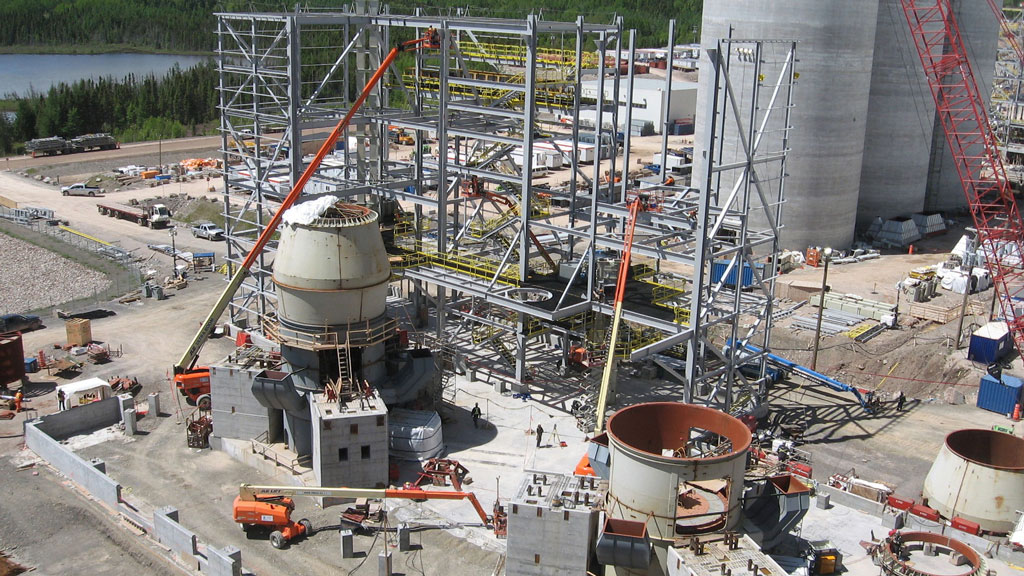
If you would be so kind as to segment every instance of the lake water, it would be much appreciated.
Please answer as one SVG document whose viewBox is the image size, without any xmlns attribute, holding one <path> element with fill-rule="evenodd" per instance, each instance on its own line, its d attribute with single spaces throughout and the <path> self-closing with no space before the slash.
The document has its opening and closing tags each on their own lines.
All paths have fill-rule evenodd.
<svg viewBox="0 0 1024 576">
<path fill-rule="evenodd" d="M 76 80 L 109 76 L 120 80 L 131 72 L 139 78 L 151 73 L 162 76 L 176 64 L 185 69 L 210 58 L 202 56 L 187 56 L 167 54 L 123 54 L 116 53 L 91 55 L 45 54 L 0 54 L 0 96 L 5 96 L 12 93 L 23 97 L 33 90 L 44 94 L 53 85 L 61 82 L 72 83 Z"/>
</svg>

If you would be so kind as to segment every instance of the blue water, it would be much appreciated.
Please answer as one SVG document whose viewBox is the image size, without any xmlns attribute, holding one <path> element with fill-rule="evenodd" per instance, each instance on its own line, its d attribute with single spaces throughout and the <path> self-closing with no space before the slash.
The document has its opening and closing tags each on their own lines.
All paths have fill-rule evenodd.
<svg viewBox="0 0 1024 576">
<path fill-rule="evenodd" d="M 208 58 L 201 56 L 188 56 L 165 54 L 122 54 L 114 53 L 93 55 L 43 54 L 0 54 L 0 96 L 14 95 L 25 96 L 33 89 L 38 93 L 46 93 L 51 86 L 60 82 L 70 83 L 82 79 L 108 76 L 120 79 L 133 72 L 139 78 L 151 73 L 162 76 L 177 63 L 184 70 Z"/>
</svg>

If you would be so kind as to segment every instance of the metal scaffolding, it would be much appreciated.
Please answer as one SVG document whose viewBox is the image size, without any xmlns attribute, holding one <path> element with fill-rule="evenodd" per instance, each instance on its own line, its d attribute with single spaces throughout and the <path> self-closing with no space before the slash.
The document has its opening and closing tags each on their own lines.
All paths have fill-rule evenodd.
<svg viewBox="0 0 1024 576">
<path fill-rule="evenodd" d="M 305 167 L 303 157 L 347 109 L 349 99 L 391 43 L 437 31 L 439 43 L 400 60 L 356 117 L 336 154 L 325 161 L 303 195 L 332 194 L 369 205 L 379 211 L 396 278 L 409 287 L 414 310 L 408 322 L 422 325 L 433 313 L 432 344 L 471 358 L 487 369 L 507 372 L 520 393 L 544 385 L 534 372 L 543 361 L 533 354 L 537 341 L 558 342 L 561 366 L 569 366 L 572 347 L 587 348 L 592 365 L 615 359 L 657 362 L 682 379 L 678 397 L 741 412 L 755 407 L 763 396 L 761 359 L 723 350 L 728 337 L 764 346 L 770 331 L 787 136 L 795 49 L 791 43 L 729 43 L 708 62 L 720 81 L 712 110 L 716 127 L 707 146 L 715 162 L 694 188 L 658 180 L 644 183 L 629 176 L 631 106 L 620 115 L 618 101 L 632 102 L 634 38 L 620 23 L 550 22 L 532 16 L 522 20 L 389 13 L 387 8 L 364 4 L 357 12 L 234 13 L 218 15 L 219 61 L 229 261 L 238 264 L 274 207 Z M 276 317 L 272 269 L 276 243 L 272 242 L 230 305 L 231 322 L 259 332 Z M 606 285 L 614 285 L 628 201 L 642 194 L 646 208 L 637 224 L 622 338 L 608 343 Z M 538 150 L 554 151 L 568 167 L 563 186 L 540 186 Z M 721 158 L 714 139 L 732 128 L 741 130 L 748 142 L 746 158 Z M 731 68 L 754 68 L 753 80 L 728 82 Z M 411 154 L 390 141 L 400 133 L 413 137 Z M 581 88 L 585 76 L 596 83 L 597 91 L 585 98 Z M 744 377 L 737 367 L 752 360 L 757 370 Z M 740 175 L 725 188 L 720 174 Z"/>
</svg>

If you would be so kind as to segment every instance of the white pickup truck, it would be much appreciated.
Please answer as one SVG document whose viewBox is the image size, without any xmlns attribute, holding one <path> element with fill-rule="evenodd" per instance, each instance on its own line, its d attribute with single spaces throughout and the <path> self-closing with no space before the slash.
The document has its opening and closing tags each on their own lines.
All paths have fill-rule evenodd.
<svg viewBox="0 0 1024 576">
<path fill-rule="evenodd" d="M 212 222 L 198 222 L 192 228 L 192 233 L 194 237 L 198 237 L 205 238 L 209 240 L 218 241 L 223 240 L 224 231 Z"/>
<path fill-rule="evenodd" d="M 69 186 L 65 186 L 61 188 L 62 195 L 67 196 L 94 196 L 104 191 L 101 188 L 89 186 L 84 183 L 77 183 Z"/>
</svg>

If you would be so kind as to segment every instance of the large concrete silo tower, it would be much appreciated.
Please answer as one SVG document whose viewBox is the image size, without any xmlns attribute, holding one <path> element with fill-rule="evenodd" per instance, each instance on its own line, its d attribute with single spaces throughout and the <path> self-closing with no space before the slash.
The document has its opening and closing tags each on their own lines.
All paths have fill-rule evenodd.
<svg viewBox="0 0 1024 576">
<path fill-rule="evenodd" d="M 790 150 L 787 163 L 786 196 L 781 243 L 783 247 L 802 250 L 810 244 L 849 245 L 853 238 L 871 79 L 878 0 L 850 2 L 811 0 L 730 0 L 704 3 L 701 37 L 703 50 L 712 49 L 720 38 L 799 40 L 797 51 L 799 78 L 795 87 Z M 708 58 L 701 58 L 699 101 L 706 101 L 712 75 L 707 68 Z M 703 148 L 707 119 L 698 113 L 696 124 L 696 148 Z M 742 154 L 739 143 L 727 139 L 722 145 L 727 159 L 732 148 L 738 161 Z M 696 153 L 694 174 L 704 174 L 701 155 Z"/>
</svg>

